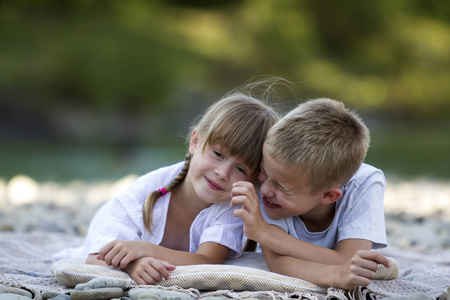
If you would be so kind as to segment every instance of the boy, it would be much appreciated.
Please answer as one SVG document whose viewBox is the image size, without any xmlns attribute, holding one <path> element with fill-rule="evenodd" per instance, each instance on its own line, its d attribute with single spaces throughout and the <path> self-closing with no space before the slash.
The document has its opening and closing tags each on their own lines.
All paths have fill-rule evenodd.
<svg viewBox="0 0 450 300">
<path fill-rule="evenodd" d="M 303 279 L 324 287 L 336 287 L 346 289 L 352 289 L 359 285 L 367 286 L 374 274 L 379 263 L 389 267 L 389 260 L 379 253 L 370 250 L 385 247 L 386 243 L 383 204 L 385 185 L 385 178 L 380 170 L 363 163 L 370 143 L 370 137 L 368 129 L 356 114 L 346 109 L 343 103 L 329 99 L 315 99 L 299 105 L 279 121 L 270 129 L 263 147 L 263 156 L 259 178 L 261 182 L 260 193 L 262 197 L 260 209 L 259 198 L 252 184 L 247 182 L 236 182 L 232 191 L 232 205 L 242 204 L 242 208 L 235 210 L 234 216 L 244 219 L 244 232 L 247 238 L 259 243 L 270 270 L 274 272 Z"/>
</svg>

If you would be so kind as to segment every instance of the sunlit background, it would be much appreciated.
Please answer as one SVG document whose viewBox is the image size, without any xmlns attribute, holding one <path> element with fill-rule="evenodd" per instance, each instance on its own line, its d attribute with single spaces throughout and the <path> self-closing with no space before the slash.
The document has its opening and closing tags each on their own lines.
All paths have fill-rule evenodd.
<svg viewBox="0 0 450 300">
<path fill-rule="evenodd" d="M 371 130 L 372 142 L 366 162 L 381 168 L 387 175 L 389 188 L 387 207 L 393 213 L 409 212 L 434 214 L 449 215 L 450 197 L 450 83 L 450 2 L 433 0 L 327 1 L 303 0 L 159 0 L 98 1 L 78 0 L 12 0 L 0 2 L 0 214 L 2 230 L 7 230 L 8 208 L 20 206 L 25 216 L 29 215 L 24 205 L 38 201 L 75 207 L 89 204 L 95 206 L 112 197 L 132 182 L 135 177 L 154 169 L 183 159 L 186 150 L 185 137 L 194 118 L 225 93 L 256 76 L 275 75 L 291 81 L 294 88 L 282 92 L 274 102 L 279 110 L 284 111 L 305 100 L 317 97 L 328 97 L 342 101 L 359 112 Z"/>
</svg>

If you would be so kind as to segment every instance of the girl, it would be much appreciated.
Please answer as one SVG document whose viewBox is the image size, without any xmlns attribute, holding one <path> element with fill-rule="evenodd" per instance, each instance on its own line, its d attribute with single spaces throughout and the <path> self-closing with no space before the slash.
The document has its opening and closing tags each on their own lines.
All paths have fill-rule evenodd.
<svg viewBox="0 0 450 300">
<path fill-rule="evenodd" d="M 69 257 L 88 256 L 86 263 L 111 266 L 125 271 L 139 284 L 153 284 L 169 276 L 168 271 L 175 269 L 175 265 L 206 264 L 220 264 L 228 257 L 236 257 L 240 255 L 242 247 L 243 224 L 241 219 L 233 216 L 234 207 L 230 206 L 230 194 L 234 183 L 238 181 L 250 181 L 256 184 L 262 153 L 262 146 L 268 129 L 277 121 L 278 117 L 274 110 L 253 97 L 240 93 L 233 93 L 211 106 L 197 124 L 191 130 L 188 152 L 185 162 L 162 168 L 142 176 L 122 195 L 105 203 L 95 215 L 90 225 L 84 244 L 79 248 L 65 250 L 55 255 L 54 260 Z"/>
</svg>

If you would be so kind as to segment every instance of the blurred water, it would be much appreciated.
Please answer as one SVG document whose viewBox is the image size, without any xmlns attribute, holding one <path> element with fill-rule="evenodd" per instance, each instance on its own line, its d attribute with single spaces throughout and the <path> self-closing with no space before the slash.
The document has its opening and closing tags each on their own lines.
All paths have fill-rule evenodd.
<svg viewBox="0 0 450 300">
<path fill-rule="evenodd" d="M 141 175 L 160 167 L 184 160 L 186 150 L 184 146 L 163 148 L 150 145 L 146 145 L 130 147 L 125 145 L 93 144 L 85 144 L 81 143 L 75 144 L 31 142 L 25 143 L 17 143 L 1 144 L 0 149 L 0 177 L 7 181 L 18 175 L 26 175 L 39 182 L 51 181 L 64 183 L 75 180 L 89 181 L 96 180 L 114 180 L 130 174 L 136 174 Z"/>
</svg>

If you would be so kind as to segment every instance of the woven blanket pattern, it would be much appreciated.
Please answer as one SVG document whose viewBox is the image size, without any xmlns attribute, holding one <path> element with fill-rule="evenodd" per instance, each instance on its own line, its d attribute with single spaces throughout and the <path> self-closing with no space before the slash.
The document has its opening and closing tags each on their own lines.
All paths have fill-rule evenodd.
<svg viewBox="0 0 450 300">
<path fill-rule="evenodd" d="M 161 281 L 158 285 L 165 286 L 178 286 L 184 288 L 194 288 L 200 290 L 225 290 L 248 291 L 264 291 L 271 290 L 281 292 L 326 293 L 326 289 L 320 287 L 307 281 L 266 271 L 253 268 L 229 265 L 195 265 L 191 266 L 178 266 L 175 271 L 170 272 L 170 279 Z M 85 283 L 92 279 L 100 277 L 110 277 L 123 280 L 131 287 L 138 285 L 127 273 L 114 269 L 102 266 L 84 264 L 78 259 L 67 259 L 55 263 L 51 266 L 51 270 L 58 281 L 67 287 L 73 287 L 79 283 Z"/>
<path fill-rule="evenodd" d="M 412 294 L 423 294 L 433 298 L 439 298 L 450 286 L 450 250 L 444 251 L 438 249 L 419 249 L 404 251 L 397 249 L 385 249 L 382 253 L 387 256 L 393 257 L 401 266 L 399 279 L 387 281 L 374 281 L 365 288 L 361 287 L 357 288 L 363 294 L 369 294 L 376 295 L 376 298 L 390 297 L 403 298 L 407 297 Z M 351 297 L 346 298 L 351 300 Z"/>
<path fill-rule="evenodd" d="M 382 254 L 395 260 L 400 267 L 399 279 L 389 280 L 373 280 L 368 287 L 359 287 L 351 291 L 346 291 L 330 288 L 325 293 L 294 293 L 266 291 L 244 291 L 218 290 L 205 292 L 201 298 L 208 295 L 217 296 L 224 295 L 231 296 L 235 299 L 242 299 L 254 294 L 272 296 L 268 299 L 343 299 L 347 300 L 356 299 L 378 299 L 386 297 L 395 298 L 404 298 L 416 294 L 423 294 L 434 299 L 446 299 L 445 293 L 450 286 L 450 249 L 422 249 L 418 247 L 410 249 L 401 249 L 391 248 L 380 250 Z M 52 264 L 51 258 L 53 254 L 65 248 L 78 246 L 84 241 L 83 237 L 64 234 L 46 233 L 16 233 L 0 232 L 0 275 L 2 283 L 13 286 L 21 286 L 33 292 L 36 300 L 41 300 L 40 294 L 45 291 L 60 292 L 71 292 L 70 284 L 76 272 L 81 271 L 84 279 L 78 279 L 80 283 L 98 277 L 102 277 L 106 274 L 88 275 L 96 267 L 91 265 L 85 274 L 81 269 L 83 265 L 83 259 L 59 267 L 60 275 L 58 281 L 50 269 L 56 270 L 56 265 Z M 268 271 L 267 266 L 263 256 L 256 253 L 249 254 L 245 253 L 241 258 L 225 261 L 227 265 L 253 268 Z M 135 283 L 126 273 L 115 270 L 117 276 L 124 276 L 122 280 L 129 280 L 130 288 Z M 61 281 L 63 272 L 71 276 L 67 277 L 68 282 Z M 387 271 L 391 272 L 394 269 L 386 270 L 379 268 L 379 274 L 383 274 Z M 107 274 L 111 276 L 110 268 L 106 268 Z M 105 266 L 99 269 L 105 271 Z M 170 288 L 160 286 L 165 289 Z"/>
</svg>

